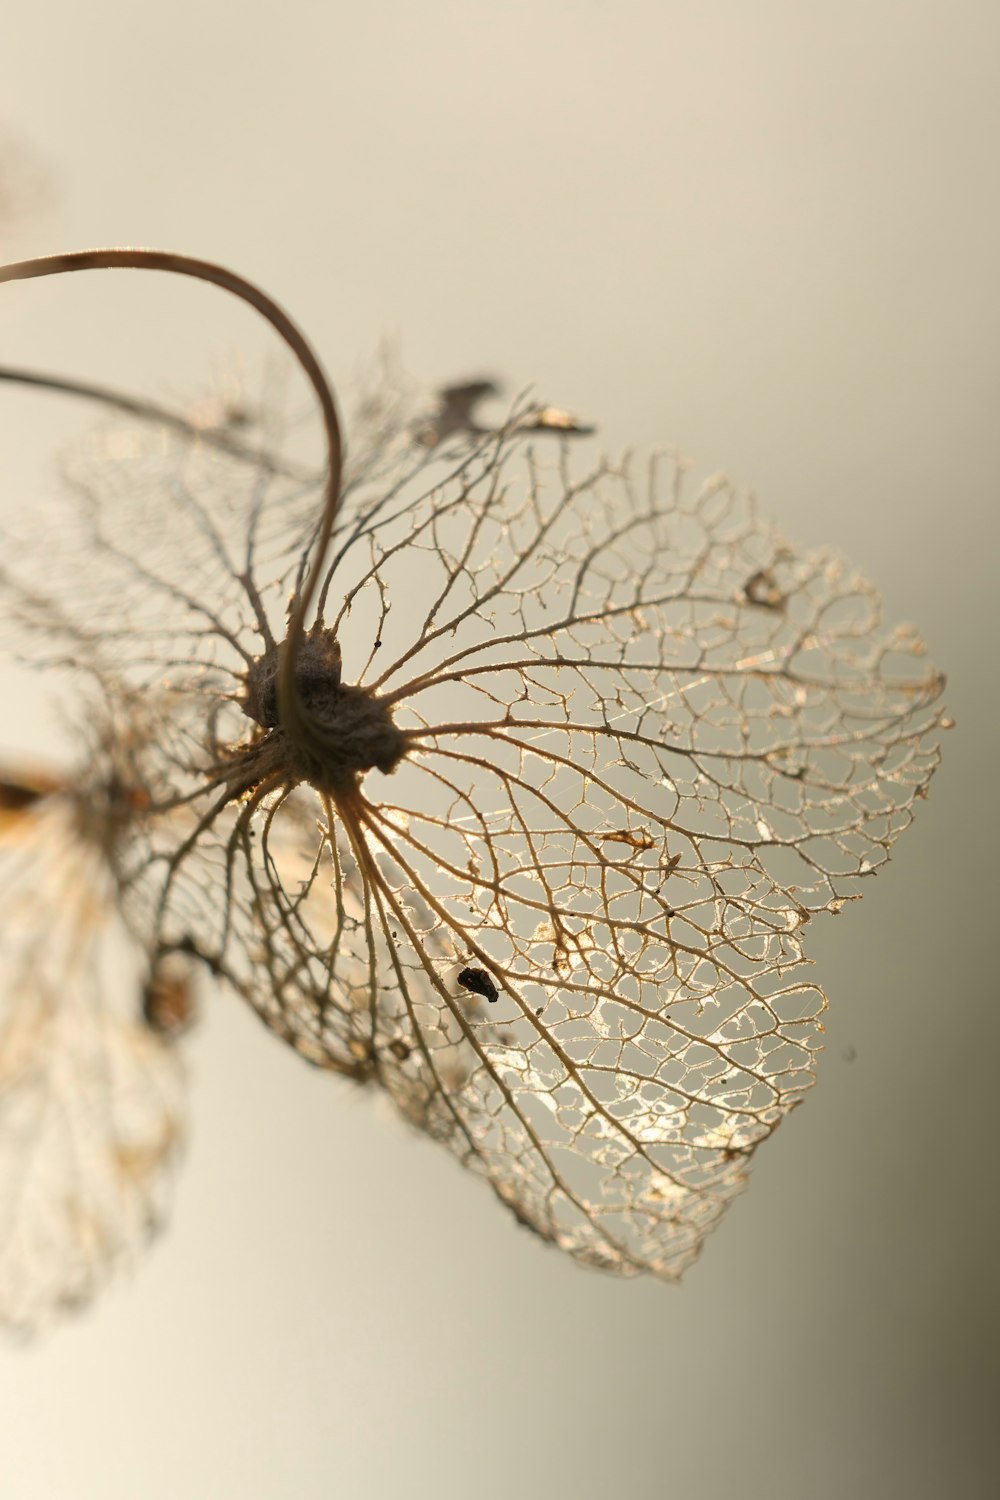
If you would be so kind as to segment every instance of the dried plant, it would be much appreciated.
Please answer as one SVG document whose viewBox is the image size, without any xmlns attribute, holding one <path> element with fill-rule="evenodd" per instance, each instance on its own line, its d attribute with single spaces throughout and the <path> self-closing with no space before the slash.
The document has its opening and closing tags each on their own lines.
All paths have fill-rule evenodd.
<svg viewBox="0 0 1000 1500">
<path fill-rule="evenodd" d="M 394 399 L 370 401 L 343 481 L 338 423 L 328 385 L 302 336 L 260 291 L 217 267 L 149 252 L 98 252 L 6 269 L 0 279 L 96 265 L 145 265 L 207 277 L 252 302 L 281 331 L 318 392 L 330 455 L 322 482 L 273 455 L 275 435 L 209 442 L 184 421 L 136 423 L 96 437 L 67 474 L 75 501 L 40 567 L 3 578 L 23 640 L 38 639 L 52 660 L 100 666 L 106 726 L 127 725 L 136 700 L 159 719 L 137 754 L 137 779 L 150 795 L 118 858 L 117 898 L 155 965 L 178 953 L 198 959 L 245 997 L 270 1028 L 317 1065 L 387 1090 L 403 1114 L 484 1176 L 521 1222 L 584 1262 L 622 1273 L 677 1277 L 745 1180 L 750 1157 L 811 1084 L 824 995 L 808 978 L 802 936 L 815 912 L 836 910 L 884 860 L 936 767 L 940 682 L 913 631 L 883 629 L 874 590 L 830 553 L 799 554 L 723 479 L 690 484 L 676 458 L 656 454 L 646 466 L 572 463 L 568 447 L 532 447 L 530 430 L 574 430 L 566 414 L 520 405 L 496 432 L 448 399 L 423 423 Z M 66 578 L 80 555 L 88 557 L 86 586 L 50 592 L 44 577 Z"/>
<path fill-rule="evenodd" d="M 86 1302 L 112 1268 L 131 1258 L 163 1220 L 172 1173 L 183 1141 L 185 1111 L 184 1073 L 175 1042 L 192 1017 L 190 966 L 176 958 L 150 968 L 148 955 L 121 916 L 119 854 L 142 819 L 148 797 L 135 775 L 136 738 L 146 715 L 132 703 L 125 738 L 95 740 L 78 781 L 33 770 L 3 774 L 0 787 L 0 1328 L 30 1332 L 54 1312 Z"/>
</svg>

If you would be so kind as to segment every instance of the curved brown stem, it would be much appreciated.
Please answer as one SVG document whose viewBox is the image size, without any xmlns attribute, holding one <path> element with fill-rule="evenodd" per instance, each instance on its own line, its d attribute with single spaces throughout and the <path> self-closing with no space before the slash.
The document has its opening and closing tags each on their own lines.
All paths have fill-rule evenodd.
<svg viewBox="0 0 1000 1500">
<path fill-rule="evenodd" d="M 305 336 L 281 307 L 256 285 L 223 266 L 179 253 L 127 247 L 70 252 L 0 266 L 0 282 L 24 280 L 88 269 L 150 269 L 188 276 L 223 288 L 257 310 L 275 330 L 297 358 L 320 404 L 328 454 L 328 467 L 322 520 L 318 531 L 315 558 L 290 619 L 288 633 L 284 646 L 279 684 L 280 715 L 287 730 L 305 730 L 304 711 L 295 687 L 294 660 L 305 630 L 305 619 L 320 579 L 339 504 L 343 461 L 342 441 L 334 397 L 327 377 Z"/>
</svg>

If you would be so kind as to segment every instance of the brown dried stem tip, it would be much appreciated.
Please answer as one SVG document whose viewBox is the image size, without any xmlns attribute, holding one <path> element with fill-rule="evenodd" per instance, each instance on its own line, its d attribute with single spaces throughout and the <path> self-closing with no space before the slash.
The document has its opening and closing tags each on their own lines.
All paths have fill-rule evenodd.
<svg viewBox="0 0 1000 1500">
<path fill-rule="evenodd" d="M 189 276 L 227 290 L 257 310 L 285 342 L 301 366 L 320 404 L 327 447 L 327 478 L 313 564 L 290 615 L 286 640 L 252 667 L 247 687 L 247 714 L 268 727 L 281 725 L 293 763 L 318 784 L 340 784 L 346 774 L 375 765 L 391 769 L 402 751 L 387 711 L 368 704 L 364 690 L 342 687 L 339 678 L 339 649 L 326 631 L 322 642 L 305 635 L 305 620 L 320 579 L 339 504 L 343 462 L 342 441 L 334 396 L 325 372 L 305 336 L 284 310 L 256 285 L 223 266 L 175 252 L 130 247 L 81 251 L 34 258 L 0 267 L 0 282 L 30 279 L 88 269 L 148 269 Z M 330 658 L 337 653 L 336 682 L 326 681 L 338 702 L 331 706 L 328 695 L 305 690 L 305 685 L 317 686 L 314 657 Z M 336 733 L 323 710 L 336 708 Z M 347 709 L 347 745 L 344 741 L 341 709 Z M 360 758 L 345 766 L 356 748 Z"/>
</svg>

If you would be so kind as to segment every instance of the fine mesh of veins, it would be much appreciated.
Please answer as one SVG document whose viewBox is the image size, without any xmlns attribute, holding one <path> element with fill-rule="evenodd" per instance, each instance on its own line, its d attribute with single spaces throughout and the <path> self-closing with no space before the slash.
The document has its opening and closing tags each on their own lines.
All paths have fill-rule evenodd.
<svg viewBox="0 0 1000 1500">
<path fill-rule="evenodd" d="M 325 782 L 289 767 L 277 728 L 251 721 L 246 706 L 265 697 L 255 672 L 282 638 L 316 526 L 317 486 L 183 436 L 134 427 L 100 438 L 70 469 L 77 519 L 50 536 L 46 570 L 59 576 L 58 550 L 89 557 L 87 588 L 48 598 L 38 578 L 4 579 L 22 618 L 59 655 L 108 662 L 128 690 L 168 687 L 169 712 L 148 744 L 142 775 L 160 799 L 125 858 L 125 904 L 154 951 L 183 947 L 235 986 L 273 1030 L 315 1063 L 386 1089 L 404 1115 L 483 1176 L 522 1222 L 584 1262 L 622 1273 L 677 1277 L 744 1182 L 750 1157 L 811 1084 L 824 995 L 809 978 L 802 942 L 813 915 L 838 908 L 885 859 L 936 768 L 940 683 L 912 630 L 885 630 L 874 589 L 830 552 L 798 553 L 723 479 L 697 484 L 665 453 L 633 473 L 505 430 L 428 451 L 396 413 L 352 470 L 310 639 L 340 648 L 343 676 L 398 734 L 398 763 Z M 105 712 L 124 712 L 112 687 Z"/>
<path fill-rule="evenodd" d="M 97 748 L 82 780 L 5 771 L 0 782 L 0 1329 L 30 1333 L 55 1313 L 88 1301 L 114 1267 L 131 1260 L 165 1219 L 171 1180 L 184 1135 L 185 1091 L 182 1063 L 171 1032 L 185 988 L 179 971 L 160 973 L 152 984 L 145 956 L 120 914 L 114 849 L 133 810 L 119 777 L 125 746 Z"/>
</svg>

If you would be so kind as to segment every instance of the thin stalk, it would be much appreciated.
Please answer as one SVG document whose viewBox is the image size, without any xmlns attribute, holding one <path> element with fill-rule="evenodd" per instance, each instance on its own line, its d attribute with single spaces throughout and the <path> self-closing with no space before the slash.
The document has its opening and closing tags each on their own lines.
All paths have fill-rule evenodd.
<svg viewBox="0 0 1000 1500">
<path fill-rule="evenodd" d="M 315 557 L 289 621 L 288 634 L 284 643 L 278 687 L 280 714 L 285 731 L 298 736 L 309 735 L 305 712 L 295 686 L 294 662 L 305 631 L 305 618 L 318 587 L 339 504 L 343 463 L 342 441 L 334 396 L 329 382 L 307 339 L 284 310 L 259 287 L 223 266 L 179 253 L 125 247 L 71 252 L 17 262 L 0 267 L 0 283 L 92 269 L 148 269 L 188 276 L 220 287 L 241 299 L 260 313 L 289 347 L 303 370 L 317 398 L 320 407 L 327 447 L 328 464 L 322 520 L 318 529 Z"/>
<path fill-rule="evenodd" d="M 127 393 L 99 383 L 12 366 L 0 365 L 0 382 L 15 384 L 91 401 L 149 423 L 168 428 L 191 440 L 196 441 L 256 467 L 305 483 L 318 477 L 314 472 L 263 449 L 244 442 L 230 433 L 202 425 L 179 412 L 152 400 Z"/>
</svg>

